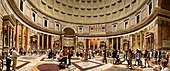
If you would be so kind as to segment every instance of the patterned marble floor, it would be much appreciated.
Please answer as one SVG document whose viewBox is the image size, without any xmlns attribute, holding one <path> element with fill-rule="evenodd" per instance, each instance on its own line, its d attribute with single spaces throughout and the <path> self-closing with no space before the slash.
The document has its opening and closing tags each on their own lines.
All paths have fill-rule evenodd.
<svg viewBox="0 0 170 71">
<path fill-rule="evenodd" d="M 132 70 L 126 68 L 126 66 L 127 62 L 122 63 L 124 64 L 118 65 L 113 65 L 113 64 L 109 62 L 110 63 L 105 64 L 101 62 L 102 57 L 97 57 L 93 59 L 90 59 L 85 61 L 81 58 L 74 57 L 71 59 L 72 65 L 65 69 L 59 69 L 58 64 L 59 66 L 59 63 L 57 59 L 46 59 L 47 57 L 47 55 L 29 55 L 25 56 L 22 56 L 18 58 L 17 69 L 17 71 L 60 71 L 58 70 L 63 71 L 153 71 L 153 68 L 142 68 L 134 66 L 134 69 Z M 4 70 L 6 70 L 5 66 L 4 65 Z M 134 61 L 133 62 L 134 64 Z"/>
</svg>

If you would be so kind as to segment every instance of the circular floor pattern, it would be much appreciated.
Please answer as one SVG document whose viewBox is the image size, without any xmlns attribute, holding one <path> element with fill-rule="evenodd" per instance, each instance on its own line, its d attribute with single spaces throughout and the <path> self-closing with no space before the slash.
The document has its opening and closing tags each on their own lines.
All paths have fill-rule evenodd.
<svg viewBox="0 0 170 71">
<path fill-rule="evenodd" d="M 59 71 L 60 70 L 58 65 L 56 64 L 40 64 L 42 65 L 38 65 L 37 68 L 41 71 Z"/>
</svg>

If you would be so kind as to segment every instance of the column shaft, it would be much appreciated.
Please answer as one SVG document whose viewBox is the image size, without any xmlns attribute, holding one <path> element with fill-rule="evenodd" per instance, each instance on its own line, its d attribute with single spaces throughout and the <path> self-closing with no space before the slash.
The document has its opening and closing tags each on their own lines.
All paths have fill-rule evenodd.
<svg viewBox="0 0 170 71">
<path fill-rule="evenodd" d="M 138 49 L 139 48 L 138 45 L 138 41 L 137 32 L 135 35 L 135 46 L 134 50 Z"/>
<path fill-rule="evenodd" d="M 119 48 L 118 43 L 119 41 L 117 36 L 116 39 L 116 48 L 118 51 L 118 46 Z"/>
<path fill-rule="evenodd" d="M 88 39 L 88 45 L 89 43 L 88 48 L 89 50 L 90 48 L 90 42 L 91 44 L 90 39 Z"/>
<path fill-rule="evenodd" d="M 51 47 L 53 50 L 54 39 L 53 41 L 53 36 L 51 34 Z"/>
<path fill-rule="evenodd" d="M 29 46 L 30 39 L 29 34 L 29 29 L 30 28 L 26 27 L 26 41 L 25 39 L 26 43 L 25 46 L 26 46 L 25 50 L 28 51 L 29 49 L 30 44 Z"/>
<path fill-rule="evenodd" d="M 24 25 L 22 23 L 21 28 L 21 48 L 25 49 L 24 46 Z"/>
<path fill-rule="evenodd" d="M 144 33 L 140 32 L 140 49 L 143 50 L 143 34 Z"/>
<path fill-rule="evenodd" d="M 114 43 L 113 38 L 111 38 L 112 44 L 111 43 L 112 46 L 112 50 L 114 46 L 113 41 Z"/>
<path fill-rule="evenodd" d="M 75 49 L 73 49 L 77 51 L 78 46 L 77 48 L 78 42 L 78 37 L 76 35 L 75 40 Z"/>
<path fill-rule="evenodd" d="M 44 34 L 42 34 L 42 49 L 44 49 Z"/>
<path fill-rule="evenodd" d="M 40 35 L 41 34 L 37 33 L 37 49 L 40 50 Z"/>
<path fill-rule="evenodd" d="M 106 48 L 107 49 L 111 48 L 110 47 L 110 43 L 109 38 L 105 39 L 107 40 L 106 45 L 107 43 Z"/>
<path fill-rule="evenodd" d="M 12 29 L 12 47 L 14 47 L 14 29 Z"/>
<path fill-rule="evenodd" d="M 49 43 L 48 45 L 49 41 L 49 35 L 46 35 L 46 40 L 47 38 L 46 42 L 47 40 L 46 44 L 48 44 L 46 46 L 48 50 L 49 48 Z"/>
<path fill-rule="evenodd" d="M 19 46 L 18 42 L 19 36 L 19 22 L 17 20 L 16 27 L 16 34 L 15 38 L 16 36 L 15 41 L 15 46 L 16 50 L 20 50 L 19 49 L 18 45 Z"/>
<path fill-rule="evenodd" d="M 144 36 L 142 37 L 144 37 L 143 42 L 143 46 L 144 44 L 143 49 L 144 50 L 145 50 L 147 45 L 146 44 L 146 32 L 144 32 Z"/>
</svg>

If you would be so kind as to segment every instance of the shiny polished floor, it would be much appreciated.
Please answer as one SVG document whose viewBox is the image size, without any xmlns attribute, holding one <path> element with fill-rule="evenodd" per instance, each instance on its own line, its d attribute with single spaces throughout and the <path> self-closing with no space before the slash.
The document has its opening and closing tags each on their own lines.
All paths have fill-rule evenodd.
<svg viewBox="0 0 170 71">
<path fill-rule="evenodd" d="M 96 56 L 95 58 L 91 59 L 87 60 L 89 61 L 84 61 L 82 58 L 78 57 L 75 56 L 71 58 L 72 65 L 65 69 L 61 69 L 58 67 L 59 63 L 57 59 L 47 59 L 47 55 L 43 54 L 45 55 L 31 55 L 21 56 L 18 58 L 17 71 L 153 71 L 153 67 L 158 65 L 152 63 L 152 61 L 150 61 L 151 65 L 151 67 L 149 68 L 142 68 L 134 65 L 133 68 L 134 69 L 127 69 L 126 64 L 127 66 L 127 62 L 126 61 L 119 65 L 114 65 L 110 62 L 112 62 L 112 58 L 106 58 L 108 59 L 108 63 L 107 64 L 103 63 L 102 62 L 102 57 L 100 56 Z M 135 62 L 135 60 L 133 60 L 133 65 Z M 4 71 L 5 71 L 6 68 L 4 66 Z M 57 56 L 55 57 L 60 57 L 58 56 Z"/>
</svg>

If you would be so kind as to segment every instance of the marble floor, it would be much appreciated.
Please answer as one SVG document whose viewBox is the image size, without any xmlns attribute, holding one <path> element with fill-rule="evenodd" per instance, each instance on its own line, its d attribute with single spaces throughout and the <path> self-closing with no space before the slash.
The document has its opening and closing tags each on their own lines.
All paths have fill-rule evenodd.
<svg viewBox="0 0 170 71">
<path fill-rule="evenodd" d="M 20 56 L 18 59 L 17 68 L 16 66 L 17 70 L 17 71 L 153 71 L 153 68 L 152 67 L 148 68 L 143 68 L 135 66 L 134 65 L 132 70 L 131 69 L 127 69 L 126 67 L 127 63 L 126 61 L 119 65 L 113 65 L 109 59 L 107 64 L 101 62 L 102 58 L 103 57 L 97 56 L 95 58 L 87 60 L 86 61 L 81 58 L 76 57 L 72 57 L 71 60 L 72 64 L 65 69 L 60 69 L 58 65 L 59 65 L 58 59 L 47 59 L 47 55 L 28 55 L 26 56 Z M 6 69 L 5 65 L 3 69 L 5 71 Z M 133 61 L 133 65 L 134 63 L 136 61 Z M 111 61 L 111 58 L 110 59 Z"/>
</svg>

